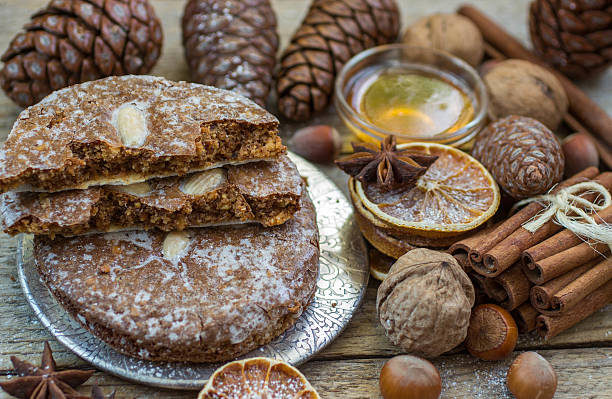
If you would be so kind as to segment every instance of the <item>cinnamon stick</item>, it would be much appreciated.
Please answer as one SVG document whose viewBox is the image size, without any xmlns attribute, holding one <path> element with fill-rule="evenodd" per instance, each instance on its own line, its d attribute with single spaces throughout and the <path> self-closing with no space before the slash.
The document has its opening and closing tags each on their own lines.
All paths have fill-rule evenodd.
<svg viewBox="0 0 612 399">
<path fill-rule="evenodd" d="M 459 252 L 455 254 L 451 253 L 454 256 L 458 263 L 462 268 L 464 272 L 468 273 L 471 269 L 468 258 L 467 253 L 463 252 Z"/>
<path fill-rule="evenodd" d="M 535 63 L 547 69 L 557 77 L 565 89 L 569 102 L 569 108 L 571 113 L 595 134 L 603 139 L 608 145 L 612 145 L 612 118 L 596 103 L 562 74 L 555 70 L 550 68 L 533 53 L 524 47 L 521 43 L 481 12 L 474 7 L 465 5 L 459 8 L 458 13 L 472 20 L 482 33 L 484 39 L 503 53 L 508 57 L 522 59 Z"/>
<path fill-rule="evenodd" d="M 475 262 L 471 256 L 472 266 L 475 271 L 486 276 L 494 277 L 500 274 L 520 259 L 522 252 L 558 232 L 563 228 L 553 218 L 533 233 L 520 226 L 505 238 L 487 251 L 482 256 L 482 262 Z M 609 190 L 612 188 L 612 172 L 607 172 L 598 176 L 595 180 Z M 584 198 L 591 200 L 595 200 L 595 194 L 585 194 Z M 559 188 L 567 187 L 565 183 L 569 182 L 572 178 L 561 184 L 553 192 L 558 192 Z M 543 205 L 535 203 L 540 207 Z"/>
<path fill-rule="evenodd" d="M 472 267 L 481 274 L 481 271 L 477 268 L 482 267 L 482 255 L 509 236 L 544 208 L 541 204 L 535 202 L 526 206 L 509 218 L 495 226 L 495 228 L 485 234 L 480 234 L 458 242 L 450 248 L 451 252 L 459 250 L 467 250 L 469 253 L 469 259 Z M 586 169 L 561 183 L 553 190 L 553 193 L 559 190 L 590 179 L 594 178 L 599 172 L 597 168 L 592 167 Z M 482 275 L 489 275 L 488 271 L 483 271 Z"/>
<path fill-rule="evenodd" d="M 536 318 L 536 328 L 540 336 L 549 339 L 564 331 L 581 321 L 605 306 L 612 301 L 612 279 L 584 298 L 579 305 L 570 310 L 565 314 L 558 316 L 541 315 Z"/>
<path fill-rule="evenodd" d="M 528 279 L 535 284 L 541 285 L 582 265 L 586 262 L 598 259 L 600 260 L 605 255 L 609 253 L 609 245 L 602 243 L 598 243 L 592 244 L 585 242 L 536 262 L 530 263 L 523 263 L 523 269 Z"/>
<path fill-rule="evenodd" d="M 494 278 L 485 278 L 483 284 L 485 288 L 485 292 L 495 292 L 497 297 L 493 298 L 503 307 L 508 310 L 513 310 L 523 303 L 529 300 L 530 291 L 532 284 L 525 275 L 520 264 L 518 263 Z"/>
<path fill-rule="evenodd" d="M 468 255 L 472 249 L 478 245 L 493 231 L 502 223 L 497 224 L 492 226 L 478 232 L 451 245 L 448 252 L 459 260 L 463 260 L 467 261 L 471 268 L 471 263 Z"/>
<path fill-rule="evenodd" d="M 529 269 L 533 269 L 537 266 L 533 265 L 542 260 L 583 243 L 583 239 L 578 236 L 569 230 L 564 230 L 524 251 L 521 256 L 522 264 Z M 592 216 L 597 223 L 607 222 L 605 223 L 612 223 L 612 206 Z M 533 281 L 541 285 L 541 281 Z"/>
<path fill-rule="evenodd" d="M 599 262 L 596 260 L 587 263 L 541 285 L 532 286 L 530 293 L 530 299 L 532 306 L 540 312 L 546 312 L 550 310 L 551 302 L 551 298 L 558 292 L 576 279 Z"/>
<path fill-rule="evenodd" d="M 516 323 L 520 333 L 526 333 L 535 330 L 536 326 L 536 320 L 539 313 L 529 302 L 525 302 L 520 306 L 513 310 L 511 313 Z"/>
<path fill-rule="evenodd" d="M 551 310 L 562 313 L 579 305 L 581 300 L 600 287 L 612 280 L 612 258 L 608 258 L 590 269 L 558 292 L 551 298 Z"/>
</svg>

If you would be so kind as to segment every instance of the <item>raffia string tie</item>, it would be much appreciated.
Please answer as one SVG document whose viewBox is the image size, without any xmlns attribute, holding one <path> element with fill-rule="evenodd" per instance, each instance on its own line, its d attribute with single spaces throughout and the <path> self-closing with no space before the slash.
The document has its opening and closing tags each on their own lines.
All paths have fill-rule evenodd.
<svg viewBox="0 0 612 399">
<path fill-rule="evenodd" d="M 540 202 L 548 207 L 523 225 L 523 228 L 533 233 L 554 217 L 555 222 L 583 238 L 605 243 L 612 249 L 612 227 L 604 222 L 598 224 L 592 215 L 612 205 L 612 197 L 610 193 L 603 185 L 592 181 L 581 183 L 562 189 L 555 194 L 546 194 L 523 200 L 518 202 L 514 207 L 519 207 L 532 202 Z M 591 193 L 598 194 L 594 202 L 587 200 L 582 195 Z"/>
</svg>

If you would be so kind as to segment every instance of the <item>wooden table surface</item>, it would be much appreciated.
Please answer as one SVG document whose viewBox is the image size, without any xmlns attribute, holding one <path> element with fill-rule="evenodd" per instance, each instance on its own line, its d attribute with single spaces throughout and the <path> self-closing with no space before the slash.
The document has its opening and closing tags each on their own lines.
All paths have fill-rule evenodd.
<svg viewBox="0 0 612 399">
<path fill-rule="evenodd" d="M 388 341 L 376 318 L 375 305 L 377 281 L 370 281 L 364 303 L 341 336 L 312 360 L 300 368 L 323 398 L 379 398 L 378 378 L 381 367 L 388 358 L 401 352 Z M 517 350 L 537 350 L 551 362 L 560 378 L 556 398 L 612 398 L 612 306 L 608 306 L 573 328 L 547 342 L 532 335 L 520 337 Z M 40 324 L 26 303 L 19 284 L 15 264 L 17 239 L 2 234 L 0 241 L 0 381 L 11 377 L 10 355 L 14 355 L 38 364 L 44 341 L 49 339 L 59 368 L 89 368 L 87 364 L 59 344 Z M 511 359 L 500 362 L 487 362 L 478 360 L 461 351 L 455 354 L 445 355 L 433 361 L 442 374 L 444 398 L 498 398 L 511 397 L 505 386 L 505 375 Z M 180 37 L 180 18 L 185 1 L 177 0 L 152 0 L 153 4 L 163 23 L 165 39 L 163 55 L 152 74 L 183 81 L 188 78 Z M 118 398 L 193 398 L 197 395 L 192 391 L 169 391 L 132 384 L 99 371 L 79 391 L 89 395 L 91 384 L 96 383 L 107 393 L 116 389 Z M 474 0 L 474 4 L 481 8 L 526 43 L 528 38 L 526 22 L 528 0 Z M 0 50 L 3 50 L 31 13 L 43 6 L 48 0 L 0 0 Z M 287 42 L 292 32 L 305 14 L 309 2 L 304 0 L 272 0 L 274 7 L 278 14 L 282 48 Z M 402 9 L 402 20 L 405 26 L 419 17 L 434 12 L 449 12 L 455 10 L 462 0 L 398 0 Z M 612 114 L 612 70 L 603 76 L 580 85 L 604 108 Z M 0 140 L 4 140 L 20 110 L 2 93 L 0 97 Z M 323 170 L 345 191 L 346 181 L 344 176 L 332 167 L 322 166 Z M 332 110 L 308 123 L 332 123 L 340 128 L 338 119 Z M 288 136 L 297 126 L 283 123 L 283 135 Z M 0 399 L 9 398 L 4 392 L 0 392 Z"/>
</svg>

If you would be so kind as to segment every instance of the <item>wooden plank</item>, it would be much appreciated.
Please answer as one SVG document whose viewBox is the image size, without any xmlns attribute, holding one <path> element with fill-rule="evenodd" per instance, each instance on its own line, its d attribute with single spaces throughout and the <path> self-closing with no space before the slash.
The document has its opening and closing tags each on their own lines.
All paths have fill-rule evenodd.
<svg viewBox="0 0 612 399">
<path fill-rule="evenodd" d="M 377 320 L 375 310 L 376 282 L 371 282 L 363 305 L 342 336 L 312 361 L 300 368 L 325 398 L 378 398 L 378 373 L 386 358 L 398 353 L 398 349 L 389 342 Z M 551 361 L 559 374 L 560 384 L 557 398 L 594 397 L 612 397 L 608 391 L 611 372 L 612 344 L 612 306 L 608 306 L 575 327 L 546 343 L 531 336 L 521 338 L 518 348 L 546 348 L 542 353 Z M 16 239 L 0 234 L 0 380 L 6 379 L 11 367 L 8 356 L 13 355 L 38 363 L 43 340 L 50 340 L 59 367 L 90 367 L 54 340 L 40 324 L 25 302 L 18 283 L 15 265 Z M 509 397 L 502 381 L 509 361 L 491 363 L 481 362 L 462 353 L 442 357 L 434 363 L 440 367 L 445 384 L 444 397 Z M 162 21 L 165 39 L 162 57 L 152 73 L 176 80 L 189 79 L 181 42 L 180 21 L 184 2 L 173 0 L 152 0 L 153 4 Z M 4 49 L 32 13 L 46 4 L 49 0 L 2 0 L 0 4 L 0 52 Z M 511 33 L 525 41 L 528 35 L 524 23 L 528 0 L 513 2 L 492 2 L 488 0 L 473 0 L 472 3 L 504 23 Z M 132 384 L 102 373 L 96 373 L 90 382 L 100 384 L 106 392 L 117 388 L 119 397 L 162 398 L 194 398 L 194 392 L 167 391 Z M 307 11 L 309 0 L 271 0 L 278 15 L 282 49 Z M 424 1 L 399 1 L 404 25 L 432 12 L 449 12 L 455 10 L 465 0 L 428 0 Z M 600 79 L 580 84 L 582 88 L 608 111 L 612 111 L 612 69 Z M 325 112 L 302 124 L 290 124 L 283 120 L 282 133 L 286 139 L 300 126 L 320 123 L 333 124 L 346 136 L 349 132 L 342 126 L 332 107 Z M 4 94 L 0 92 L 0 141 L 4 140 L 20 110 Z M 346 177 L 334 167 L 327 166 L 323 168 L 346 194 Z M 9 398 L 6 394 L 0 392 L 0 399 Z M 578 348 L 598 345 L 602 348 Z M 89 394 L 89 388 L 85 387 L 81 392 Z"/>
<path fill-rule="evenodd" d="M 9 355 L 24 357 L 36 356 L 44 340 L 53 340 L 49 333 L 42 327 L 26 303 L 16 278 L 15 261 L 16 239 L 6 237 L 2 242 L 12 244 L 0 246 L 0 290 L 3 294 L 3 300 L 0 304 L 0 355 L 0 372 L 10 370 Z M 373 280 L 369 284 L 364 302 L 343 334 L 319 355 L 316 359 L 344 359 L 353 357 L 358 358 L 380 356 L 391 356 L 401 352 L 387 338 L 377 319 L 375 305 L 377 282 Z M 533 335 L 522 336 L 517 349 L 531 349 L 581 347 L 588 346 L 612 346 L 612 306 L 609 306 L 568 331 L 546 343 Z M 53 348 L 57 351 L 58 365 L 78 365 L 82 367 L 85 363 L 59 345 Z"/>
<path fill-rule="evenodd" d="M 539 351 L 552 365 L 558 375 L 558 389 L 555 398 L 610 398 L 612 394 L 610 390 L 610 375 L 612 375 L 612 348 Z M 380 398 L 378 383 L 379 373 L 387 358 L 378 357 L 370 359 L 355 359 L 335 361 L 312 361 L 299 368 L 322 396 L 326 398 Z M 436 359 L 433 363 L 439 368 L 443 383 L 443 391 L 442 398 L 512 398 L 505 385 L 505 376 L 512 359 L 499 362 L 489 362 L 481 361 L 467 355 L 451 355 Z M 97 383 L 107 394 L 116 389 L 118 398 L 194 398 L 194 392 L 161 390 L 156 388 L 137 386 L 102 373 L 96 373 L 86 385 L 78 390 L 84 394 L 90 392 L 89 384 Z M 8 395 L 0 392 L 0 399 L 9 399 Z M 8 379 L 1 375 L 0 381 Z"/>
</svg>

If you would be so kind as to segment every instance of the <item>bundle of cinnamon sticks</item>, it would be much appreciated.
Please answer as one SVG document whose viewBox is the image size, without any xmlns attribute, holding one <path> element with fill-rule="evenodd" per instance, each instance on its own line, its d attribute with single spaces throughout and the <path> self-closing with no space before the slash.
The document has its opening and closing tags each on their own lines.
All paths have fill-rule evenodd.
<svg viewBox="0 0 612 399">
<path fill-rule="evenodd" d="M 535 329 L 545 338 L 553 337 L 587 317 L 612 301 L 612 258 L 605 258 L 611 254 L 610 249 L 606 244 L 585 242 L 572 232 L 550 220 L 533 233 L 525 229 L 523 225 L 543 210 L 545 205 L 536 202 L 532 202 L 507 219 L 453 245 L 449 250 L 468 272 L 477 288 L 488 297 L 513 313 L 521 330 L 527 332 Z M 585 181 L 595 181 L 612 192 L 612 172 L 601 173 L 595 168 L 589 168 L 558 185 L 552 193 Z M 612 205 L 593 217 L 597 223 L 612 222 Z M 598 201 L 594 194 L 586 192 L 580 195 L 590 201 Z"/>
</svg>

